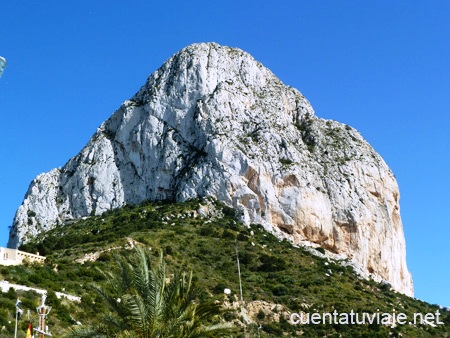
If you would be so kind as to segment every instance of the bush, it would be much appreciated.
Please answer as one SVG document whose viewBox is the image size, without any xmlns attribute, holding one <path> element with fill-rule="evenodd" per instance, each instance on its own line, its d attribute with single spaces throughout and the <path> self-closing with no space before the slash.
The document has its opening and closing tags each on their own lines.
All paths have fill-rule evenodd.
<svg viewBox="0 0 450 338">
<path fill-rule="evenodd" d="M 314 249 L 318 250 L 317 251 L 323 254 L 325 254 L 325 249 L 321 247 L 318 247 Z"/>
<path fill-rule="evenodd" d="M 173 250 L 172 246 L 168 245 L 164 248 L 166 249 L 164 250 L 166 255 L 171 255 L 173 254 Z"/>
<path fill-rule="evenodd" d="M 237 238 L 240 241 L 247 241 L 249 239 L 248 235 L 244 234 L 245 233 L 240 232 Z"/>
<path fill-rule="evenodd" d="M 236 234 L 232 231 L 228 229 L 226 229 L 223 231 L 222 238 L 227 238 L 234 239 L 236 238 Z"/>
<path fill-rule="evenodd" d="M 17 296 L 16 292 L 11 286 L 5 295 L 6 297 L 7 298 L 11 300 L 16 300 Z"/>
<path fill-rule="evenodd" d="M 213 288 L 213 292 L 216 294 L 220 294 L 219 295 L 224 293 L 225 288 L 229 287 L 228 286 L 222 282 L 220 282 Z"/>
<path fill-rule="evenodd" d="M 58 309 L 57 316 L 62 322 L 64 322 L 68 324 L 73 324 L 75 323 L 71 316 L 69 311 L 67 307 L 63 305 Z"/>
<path fill-rule="evenodd" d="M 198 232 L 201 236 L 205 236 L 214 237 L 216 234 L 217 236 L 217 231 L 211 226 L 202 226 Z"/>
<path fill-rule="evenodd" d="M 261 265 L 258 270 L 260 271 L 267 272 L 274 272 L 284 270 L 286 267 L 284 260 L 278 257 L 272 256 L 266 254 L 262 254 L 259 259 L 262 264 Z"/>
<path fill-rule="evenodd" d="M 0 309 L 0 326 L 4 326 L 8 325 L 8 313 L 5 309 L 1 308 L 3 309 Z"/>
<path fill-rule="evenodd" d="M 276 296 L 281 296 L 289 294 L 289 290 L 285 285 L 279 284 L 272 288 L 272 293 Z"/>
<path fill-rule="evenodd" d="M 14 309 L 15 301 L 5 298 L 1 297 L 3 298 L 0 298 L 0 309 L 11 309 L 11 311 L 15 311 L 12 309 Z"/>
<path fill-rule="evenodd" d="M 264 320 L 266 315 L 264 311 L 261 308 L 258 312 L 257 317 L 257 319 L 262 321 L 263 320 Z"/>
<path fill-rule="evenodd" d="M 265 327 L 261 328 L 268 333 L 274 334 L 280 337 L 283 335 L 283 331 L 282 330 L 277 324 L 273 323 L 270 323 L 263 326 Z"/>
<path fill-rule="evenodd" d="M 30 282 L 35 284 L 36 285 L 42 284 L 43 280 L 39 275 L 35 274 L 31 275 L 28 279 Z"/>
<path fill-rule="evenodd" d="M 56 295 L 56 294 L 53 290 L 49 290 L 47 293 L 46 304 L 47 305 L 51 306 L 56 310 L 60 308 L 61 304 L 60 298 L 59 300 Z"/>
</svg>

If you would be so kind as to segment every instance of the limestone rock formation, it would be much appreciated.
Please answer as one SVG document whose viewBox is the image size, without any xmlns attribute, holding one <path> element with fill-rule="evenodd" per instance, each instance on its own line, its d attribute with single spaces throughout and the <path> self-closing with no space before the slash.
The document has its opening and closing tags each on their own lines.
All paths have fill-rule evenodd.
<svg viewBox="0 0 450 338">
<path fill-rule="evenodd" d="M 182 201 L 191 198 L 212 196 L 235 208 L 244 223 L 261 223 L 270 231 L 297 244 L 306 241 L 315 243 L 332 252 L 350 258 L 375 278 L 387 280 L 397 290 L 409 295 L 413 293 L 411 276 L 407 269 L 405 242 L 399 207 L 399 191 L 394 175 L 383 160 L 355 129 L 337 122 L 316 117 L 310 104 L 299 91 L 284 84 L 265 67 L 241 50 L 208 43 L 188 46 L 170 58 L 147 81 L 134 97 L 127 101 L 106 121 L 101 125 L 81 152 L 61 168 L 37 176 L 32 182 L 22 204 L 17 211 L 10 234 L 8 247 L 17 247 L 37 234 L 72 219 L 147 200 L 168 199 Z"/>
</svg>

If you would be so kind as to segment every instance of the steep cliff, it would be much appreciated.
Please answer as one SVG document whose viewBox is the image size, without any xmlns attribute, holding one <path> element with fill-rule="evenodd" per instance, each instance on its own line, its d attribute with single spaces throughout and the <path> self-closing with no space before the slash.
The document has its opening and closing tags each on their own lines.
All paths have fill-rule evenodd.
<svg viewBox="0 0 450 338">
<path fill-rule="evenodd" d="M 18 210 L 11 229 L 8 246 L 16 247 L 37 234 L 72 219 L 103 212 L 126 204 L 158 199 L 183 200 L 197 197 L 212 196 L 235 208 L 243 222 L 261 223 L 269 230 L 298 244 L 306 241 L 318 244 L 330 251 L 350 258 L 375 278 L 389 281 L 395 289 L 409 295 L 413 293 L 411 276 L 407 269 L 405 242 L 399 209 L 399 190 L 394 176 L 384 161 L 355 129 L 337 122 L 318 118 L 307 100 L 296 89 L 286 86 L 267 69 L 242 50 L 210 44 L 194 44 L 175 54 L 158 70 L 150 76 L 147 82 L 132 99 L 127 101 L 106 121 L 101 125 L 83 150 L 63 167 L 37 176 L 32 182 L 23 203 Z"/>
</svg>

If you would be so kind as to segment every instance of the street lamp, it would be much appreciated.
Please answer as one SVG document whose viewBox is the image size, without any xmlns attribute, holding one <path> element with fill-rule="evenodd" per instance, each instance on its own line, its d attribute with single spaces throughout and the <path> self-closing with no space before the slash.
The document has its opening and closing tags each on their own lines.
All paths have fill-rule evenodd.
<svg viewBox="0 0 450 338">
<path fill-rule="evenodd" d="M 39 317 L 39 328 L 35 329 L 34 330 L 39 334 L 41 338 L 43 338 L 46 336 L 52 336 L 50 332 L 48 332 L 48 328 L 45 324 L 45 320 L 47 315 L 48 315 L 52 308 L 53 307 L 45 305 L 46 296 L 44 293 L 42 296 L 42 302 L 41 306 L 38 307 L 37 310 Z"/>
<path fill-rule="evenodd" d="M 18 322 L 18 318 L 23 312 L 23 311 L 20 307 L 21 303 L 20 299 L 17 299 L 15 306 L 16 308 L 15 325 L 15 336 L 13 337 L 17 338 L 17 332 Z"/>
</svg>

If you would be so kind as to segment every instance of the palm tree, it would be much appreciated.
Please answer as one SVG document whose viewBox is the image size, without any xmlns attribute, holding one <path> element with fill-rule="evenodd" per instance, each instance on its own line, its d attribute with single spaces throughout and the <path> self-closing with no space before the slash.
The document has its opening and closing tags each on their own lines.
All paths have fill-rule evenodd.
<svg viewBox="0 0 450 338">
<path fill-rule="evenodd" d="M 152 267 L 149 251 L 137 245 L 131 255 L 125 256 L 116 254 L 114 257 L 118 267 L 112 271 L 100 271 L 107 280 L 103 286 L 94 286 L 95 290 L 105 301 L 110 311 L 102 316 L 98 324 L 87 327 L 83 326 L 72 328 L 65 337 L 72 338 L 92 337 L 143 338 L 180 338 L 225 337 L 230 335 L 231 323 L 219 323 L 223 310 L 221 305 L 212 301 L 198 302 L 199 289 L 192 285 L 192 273 L 188 276 L 183 273 L 177 273 L 168 282 L 166 266 L 161 254 L 157 265 Z"/>
</svg>

